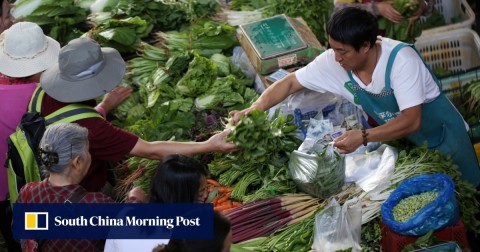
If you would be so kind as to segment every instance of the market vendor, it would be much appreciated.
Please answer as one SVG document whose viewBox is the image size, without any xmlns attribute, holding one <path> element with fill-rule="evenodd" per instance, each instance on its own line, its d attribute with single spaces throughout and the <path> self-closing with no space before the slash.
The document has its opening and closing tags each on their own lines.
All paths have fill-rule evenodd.
<svg viewBox="0 0 480 252">
<path fill-rule="evenodd" d="M 478 187 L 480 183 L 480 171 L 475 153 L 467 131 L 467 127 L 461 115 L 440 90 L 435 77 L 414 48 L 402 42 L 383 37 L 377 37 L 378 27 L 376 17 L 367 11 L 352 7 L 347 7 L 334 14 L 327 24 L 330 48 L 316 58 L 313 62 L 271 85 L 262 94 L 250 107 L 241 111 L 231 111 L 232 123 L 238 122 L 241 116 L 255 109 L 266 110 L 284 100 L 287 96 L 305 88 L 320 92 L 331 92 L 342 96 L 363 110 L 374 119 L 380 126 L 374 128 L 348 131 L 336 139 L 334 145 L 342 153 L 350 153 L 368 142 L 388 141 L 404 137 L 419 146 L 427 142 L 430 149 L 437 149 L 443 153 L 449 155 L 458 166 L 463 178 Z"/>
</svg>

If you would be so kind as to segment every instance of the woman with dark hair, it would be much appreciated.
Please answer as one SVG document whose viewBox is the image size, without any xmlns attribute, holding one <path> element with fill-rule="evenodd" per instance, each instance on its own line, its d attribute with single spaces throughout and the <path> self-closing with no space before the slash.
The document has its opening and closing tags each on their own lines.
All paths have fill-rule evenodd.
<svg viewBox="0 0 480 252">
<path fill-rule="evenodd" d="M 153 250 L 155 252 L 203 252 L 207 251 L 212 252 L 229 252 L 232 241 L 232 237 L 231 224 L 229 220 L 224 216 L 220 213 L 214 211 L 213 218 L 213 226 L 214 232 L 213 239 L 209 240 L 170 240 L 167 246 L 160 246 Z"/>
<path fill-rule="evenodd" d="M 206 179 L 208 172 L 207 167 L 195 159 L 187 156 L 175 154 L 166 157 L 158 167 L 156 172 L 151 181 L 150 200 L 151 203 L 204 203 L 208 193 Z"/>
<path fill-rule="evenodd" d="M 204 203 L 208 195 L 206 177 L 208 173 L 207 167 L 192 157 L 176 154 L 166 156 L 158 166 L 154 175 L 152 178 L 149 199 L 149 203 L 165 203 L 169 204 L 178 203 Z M 112 252 L 131 251 L 150 251 L 159 245 L 168 243 L 169 239 L 107 239 L 104 251 Z M 133 190 L 139 190 L 138 187 Z"/>
</svg>

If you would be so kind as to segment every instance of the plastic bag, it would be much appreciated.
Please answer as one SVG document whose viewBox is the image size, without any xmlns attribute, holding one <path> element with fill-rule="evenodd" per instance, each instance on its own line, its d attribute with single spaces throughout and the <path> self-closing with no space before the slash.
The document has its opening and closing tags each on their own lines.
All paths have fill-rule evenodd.
<svg viewBox="0 0 480 252">
<path fill-rule="evenodd" d="M 366 192 L 368 192 L 374 189 L 379 185 L 386 186 L 390 184 L 390 179 L 393 174 L 395 168 L 395 164 L 398 157 L 398 153 L 396 149 L 388 145 L 374 142 L 376 143 L 370 143 L 366 146 L 362 146 L 354 152 L 345 155 L 345 182 L 347 183 L 354 182 L 355 183 Z"/>
<path fill-rule="evenodd" d="M 436 230 L 456 224 L 459 219 L 459 212 L 458 205 L 455 198 L 454 189 L 455 186 L 453 181 L 448 175 L 442 174 L 431 174 L 427 175 L 419 175 L 404 181 L 394 190 L 386 201 L 382 205 L 381 209 L 382 221 L 393 231 L 402 235 L 419 236 L 423 235 L 432 230 Z M 392 210 L 401 200 L 410 196 L 431 191 L 438 192 L 437 198 L 432 201 L 415 213 L 411 218 L 404 222 L 396 222 L 393 216 Z"/>
<path fill-rule="evenodd" d="M 285 105 L 285 113 L 289 114 L 293 114 L 295 109 L 299 109 L 305 113 L 312 111 L 317 111 L 315 112 L 321 111 L 325 108 L 330 105 L 334 105 L 337 103 L 338 97 L 332 93 L 328 92 L 320 92 L 314 91 L 307 89 L 302 90 L 288 96 L 284 101 Z"/>
<path fill-rule="evenodd" d="M 344 183 L 345 171 L 345 167 L 344 156 L 335 152 L 333 145 L 328 145 L 322 154 L 309 154 L 296 150 L 292 152 L 288 165 L 291 178 L 296 184 L 301 191 L 320 198 L 327 198 L 342 188 Z"/>
<path fill-rule="evenodd" d="M 319 252 L 330 252 L 352 248 L 352 251 L 361 251 L 360 241 L 361 229 L 361 220 L 362 216 L 361 203 L 356 197 L 345 202 L 343 206 L 340 206 L 338 202 L 334 199 L 320 212 L 315 215 L 314 242 L 311 248 Z"/>
</svg>

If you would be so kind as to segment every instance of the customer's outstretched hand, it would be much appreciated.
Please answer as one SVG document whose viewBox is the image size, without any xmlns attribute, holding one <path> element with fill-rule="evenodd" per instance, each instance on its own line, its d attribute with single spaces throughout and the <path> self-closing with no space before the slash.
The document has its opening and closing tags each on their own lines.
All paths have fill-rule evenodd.
<svg viewBox="0 0 480 252">
<path fill-rule="evenodd" d="M 229 135 L 232 131 L 228 129 L 214 135 L 207 140 L 207 142 L 215 152 L 221 152 L 225 153 L 230 152 L 237 150 L 238 150 L 238 148 L 235 144 L 231 143 L 225 141 L 225 137 Z"/>
<path fill-rule="evenodd" d="M 115 108 L 128 98 L 131 94 L 132 93 L 132 89 L 133 88 L 129 87 L 120 86 L 115 88 L 105 95 L 102 101 L 99 105 L 101 107 L 105 110 L 106 113 Z"/>
</svg>

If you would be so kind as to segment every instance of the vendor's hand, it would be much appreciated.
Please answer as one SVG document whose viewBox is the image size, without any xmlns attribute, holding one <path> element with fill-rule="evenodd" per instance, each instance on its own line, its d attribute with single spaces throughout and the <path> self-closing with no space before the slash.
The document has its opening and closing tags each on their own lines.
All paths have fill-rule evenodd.
<svg viewBox="0 0 480 252">
<path fill-rule="evenodd" d="M 115 108 L 128 98 L 131 94 L 132 92 L 132 88 L 130 87 L 126 87 L 120 86 L 122 87 L 117 87 L 112 90 L 105 95 L 102 101 L 99 105 L 100 106 L 104 109 L 106 113 Z"/>
<path fill-rule="evenodd" d="M 142 188 L 137 186 L 130 190 L 128 194 L 128 198 L 134 201 L 139 201 L 143 203 L 146 203 L 148 200 L 146 195 L 143 189 Z"/>
<path fill-rule="evenodd" d="M 380 15 L 394 23 L 398 23 L 401 22 L 404 17 L 394 8 L 391 1 L 385 1 L 387 2 L 381 1 L 383 2 L 379 2 L 375 3 L 377 4 L 378 11 Z"/>
<path fill-rule="evenodd" d="M 229 115 L 232 117 L 229 119 L 229 123 L 232 125 L 236 125 L 242 116 L 248 115 L 251 111 L 255 110 L 255 108 L 251 107 L 240 111 L 234 110 L 229 113 Z"/>
<path fill-rule="evenodd" d="M 216 134 L 211 137 L 206 141 L 210 146 L 214 152 L 222 152 L 224 153 L 233 151 L 238 150 L 238 148 L 235 144 L 226 142 L 225 137 L 229 135 L 231 131 L 232 130 L 228 130 L 228 129 Z"/>
<path fill-rule="evenodd" d="M 341 154 L 345 154 L 350 153 L 354 151 L 363 144 L 363 140 L 362 131 L 360 130 L 351 130 L 344 133 L 334 141 L 334 146 L 338 149 Z"/>
</svg>

